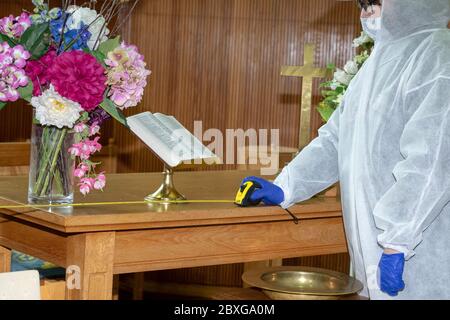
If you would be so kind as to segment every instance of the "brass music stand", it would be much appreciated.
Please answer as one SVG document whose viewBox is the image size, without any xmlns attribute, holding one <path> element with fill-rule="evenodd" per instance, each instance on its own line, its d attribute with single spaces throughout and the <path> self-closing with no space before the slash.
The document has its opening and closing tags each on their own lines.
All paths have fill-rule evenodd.
<svg viewBox="0 0 450 320">
<path fill-rule="evenodd" d="M 148 195 L 145 200 L 150 202 L 155 201 L 162 203 L 166 202 L 167 203 L 186 200 L 186 197 L 176 190 L 173 180 L 173 176 L 174 172 L 173 168 L 172 168 L 165 164 L 163 173 L 163 182 L 157 191 L 152 194 Z"/>
<path fill-rule="evenodd" d="M 161 159 L 164 164 L 163 181 L 159 189 L 145 198 L 149 203 L 153 202 L 157 202 L 159 204 L 166 204 L 175 203 L 178 201 L 184 201 L 188 199 L 175 188 L 173 178 L 175 170 L 166 163 Z M 202 159 L 200 163 L 196 163 L 192 164 L 182 163 L 175 168 L 181 170 L 197 168 L 202 167 L 210 167 L 214 165 L 218 165 L 223 164 L 221 159 L 217 157 Z M 194 162 L 199 161 L 194 159 Z"/>
</svg>

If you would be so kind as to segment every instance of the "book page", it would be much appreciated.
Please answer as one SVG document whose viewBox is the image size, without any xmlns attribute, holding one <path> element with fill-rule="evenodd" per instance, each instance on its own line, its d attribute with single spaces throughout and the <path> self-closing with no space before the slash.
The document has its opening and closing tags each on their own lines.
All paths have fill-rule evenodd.
<svg viewBox="0 0 450 320">
<path fill-rule="evenodd" d="M 199 159 L 216 158 L 218 157 L 202 144 L 201 142 L 174 117 L 165 115 L 160 113 L 157 113 L 153 115 L 161 121 L 174 135 L 180 139 L 185 146 L 188 151 L 183 158 L 183 161 Z"/>
<path fill-rule="evenodd" d="M 178 121 L 174 117 L 165 115 L 159 113 L 155 114 L 149 112 L 145 112 L 134 116 L 128 117 L 127 121 L 130 128 L 159 158 L 171 167 L 176 167 L 182 163 L 199 159 L 219 158 L 207 148 L 191 133 Z"/>
<path fill-rule="evenodd" d="M 183 159 L 172 152 L 177 146 L 177 142 L 172 139 L 171 136 L 170 130 L 161 123 L 154 115 L 149 112 L 146 112 L 127 118 L 127 121 L 130 128 L 147 146 L 151 148 L 156 155 L 167 164 L 172 167 L 175 167 L 181 163 Z"/>
</svg>

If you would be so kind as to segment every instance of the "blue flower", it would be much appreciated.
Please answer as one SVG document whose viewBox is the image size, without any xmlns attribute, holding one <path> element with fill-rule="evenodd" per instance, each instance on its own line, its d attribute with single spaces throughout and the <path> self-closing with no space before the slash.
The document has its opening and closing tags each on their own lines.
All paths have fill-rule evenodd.
<svg viewBox="0 0 450 320">
<path fill-rule="evenodd" d="M 83 25 L 81 29 L 77 30 L 71 30 L 65 33 L 64 36 L 64 40 L 65 46 L 67 46 L 72 45 L 70 49 L 74 50 L 78 50 L 83 49 L 88 47 L 87 43 L 91 37 L 91 34 L 85 26 Z"/>
<path fill-rule="evenodd" d="M 53 39 L 58 46 L 61 41 L 61 36 L 64 31 L 63 40 L 61 47 L 62 50 L 66 51 L 66 48 L 70 46 L 69 50 L 80 50 L 88 47 L 87 43 L 90 39 L 92 35 L 89 31 L 87 26 L 81 23 L 80 29 L 74 29 L 70 30 L 64 26 L 65 22 L 68 24 L 66 20 L 66 14 L 62 14 L 59 18 L 51 21 L 50 24 L 50 29 Z"/>
</svg>

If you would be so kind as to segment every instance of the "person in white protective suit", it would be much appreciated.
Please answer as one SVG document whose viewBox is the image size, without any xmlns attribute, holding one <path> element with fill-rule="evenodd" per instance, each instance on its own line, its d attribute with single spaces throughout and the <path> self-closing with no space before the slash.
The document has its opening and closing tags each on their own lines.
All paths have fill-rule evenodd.
<svg viewBox="0 0 450 320">
<path fill-rule="evenodd" d="M 375 39 L 374 51 L 350 85 L 343 102 L 326 125 L 319 130 L 319 137 L 314 140 L 282 171 L 273 184 L 258 177 L 245 178 L 259 182 L 261 188 L 252 196 L 251 201 L 280 205 L 285 208 L 308 199 L 340 180 L 344 218 L 349 251 L 356 278 L 366 284 L 362 294 L 373 299 L 450 299 L 450 45 L 450 31 L 446 28 L 450 17 L 450 0 L 383 0 L 378 7 L 368 7 L 362 20 L 364 29 Z M 368 0 L 369 4 L 378 2 Z"/>
</svg>

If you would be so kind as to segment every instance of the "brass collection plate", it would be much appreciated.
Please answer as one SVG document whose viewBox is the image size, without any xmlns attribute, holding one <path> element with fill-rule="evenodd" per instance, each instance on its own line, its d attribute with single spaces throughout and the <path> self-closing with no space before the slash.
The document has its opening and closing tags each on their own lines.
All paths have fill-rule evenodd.
<svg viewBox="0 0 450 320">
<path fill-rule="evenodd" d="M 360 281 L 345 274 L 325 269 L 304 267 L 286 267 L 276 267 L 251 270 L 245 273 L 242 278 L 245 283 L 251 286 L 262 289 L 270 298 L 278 298 L 291 300 L 295 299 L 295 295 L 310 297 L 325 297 L 354 295 L 363 290 L 364 286 Z"/>
</svg>

